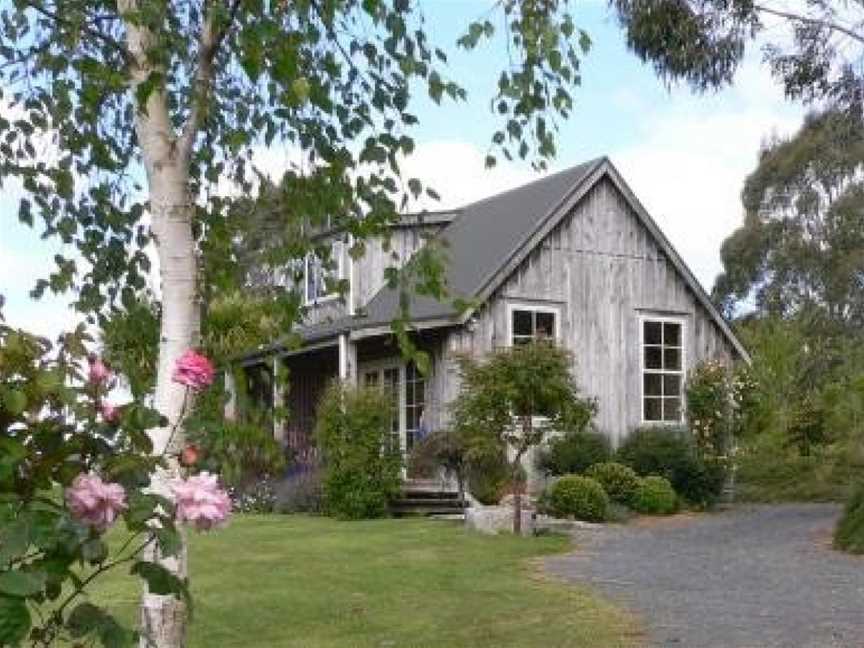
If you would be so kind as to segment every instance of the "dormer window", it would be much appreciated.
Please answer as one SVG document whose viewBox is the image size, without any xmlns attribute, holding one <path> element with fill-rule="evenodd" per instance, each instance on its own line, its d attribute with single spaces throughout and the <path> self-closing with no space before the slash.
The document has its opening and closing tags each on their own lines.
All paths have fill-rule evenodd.
<svg viewBox="0 0 864 648">
<path fill-rule="evenodd" d="M 337 284 L 344 276 L 344 245 L 342 241 L 334 241 L 331 246 L 330 256 L 327 264 L 312 252 L 306 257 L 304 271 L 304 303 L 308 305 L 336 299 L 338 297 Z"/>
</svg>

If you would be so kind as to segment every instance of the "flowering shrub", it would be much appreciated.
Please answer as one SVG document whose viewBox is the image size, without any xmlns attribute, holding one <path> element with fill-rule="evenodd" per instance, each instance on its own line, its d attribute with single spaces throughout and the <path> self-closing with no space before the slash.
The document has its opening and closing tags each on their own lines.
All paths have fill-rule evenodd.
<svg viewBox="0 0 864 648">
<path fill-rule="evenodd" d="M 178 524 L 184 522 L 205 530 L 225 522 L 229 508 L 227 496 L 208 474 L 174 480 L 176 501 L 150 491 L 150 475 L 159 467 L 170 469 L 177 463 L 163 456 L 155 456 L 147 430 L 166 423 L 157 412 L 135 401 L 117 407 L 106 400 L 115 381 L 110 365 L 86 353 L 83 330 L 64 336 L 55 348 L 47 341 L 0 324 L 0 646 L 16 646 L 26 642 L 37 647 L 65 643 L 79 645 L 130 646 L 137 640 L 136 633 L 119 625 L 106 611 L 86 600 L 89 589 L 106 571 L 122 568 L 146 581 L 149 592 L 189 599 L 188 584 L 160 564 L 145 557 L 154 549 L 162 558 L 176 555 L 183 549 Z M 105 533 L 120 522 L 127 537 L 113 552 L 105 539 Z M 205 372 L 198 372 L 195 389 L 205 386 Z"/>
<path fill-rule="evenodd" d="M 688 379 L 686 390 L 688 423 L 699 450 L 706 457 L 725 457 L 730 453 L 732 440 L 739 430 L 744 407 L 750 400 L 755 386 L 748 370 L 744 367 L 733 370 L 718 360 L 707 360 L 695 367 Z"/>
</svg>

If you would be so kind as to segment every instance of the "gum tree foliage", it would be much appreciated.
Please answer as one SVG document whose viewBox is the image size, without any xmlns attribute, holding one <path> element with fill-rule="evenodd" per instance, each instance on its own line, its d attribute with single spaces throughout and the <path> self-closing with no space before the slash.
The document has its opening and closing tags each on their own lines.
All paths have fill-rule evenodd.
<svg viewBox="0 0 864 648">
<path fill-rule="evenodd" d="M 564 433 L 583 430 L 596 410 L 596 403 L 579 397 L 579 391 L 570 371 L 572 361 L 569 352 L 548 342 L 543 341 L 498 350 L 482 361 L 466 356 L 461 359 L 461 389 L 452 407 L 453 431 L 467 448 L 468 461 L 508 455 L 514 502 L 513 530 L 518 534 L 521 530 L 521 492 L 522 458 L 532 448 L 537 446 L 554 431 Z"/>
<path fill-rule="evenodd" d="M 174 360 L 199 342 L 201 283 L 199 256 L 217 238 L 234 193 L 249 194 L 256 187 L 255 151 L 276 145 L 297 154 L 282 207 L 314 227 L 332 218 L 359 241 L 354 254 L 424 187 L 418 178 L 399 178 L 399 159 L 413 150 L 414 98 L 423 91 L 436 102 L 466 99 L 466 92 L 451 78 L 441 44 L 433 44 L 423 24 L 423 4 L 400 0 L 242 0 L 177 2 L 164 0 L 7 0 L 0 4 L 0 75 L 4 110 L 0 125 L 0 172 L 7 186 L 21 187 L 19 219 L 68 244 L 76 254 L 55 257 L 56 269 L 34 289 L 36 294 L 75 289 L 77 309 L 104 317 L 115 307 L 131 308 L 151 268 L 144 247 L 153 242 L 160 264 L 160 328 L 154 404 L 174 425 L 183 413 L 183 394 L 170 380 Z M 494 132 L 487 165 L 498 155 L 531 159 L 539 167 L 554 153 L 555 120 L 570 115 L 573 88 L 580 83 L 579 61 L 589 44 L 587 35 L 576 27 L 563 0 L 504 0 L 493 12 L 508 41 L 493 108 L 501 126 Z M 166 599 L 145 595 L 142 620 L 160 645 L 181 645 L 183 624 Z M 423 258 L 412 289 L 443 293 L 439 266 Z M 457 45 L 470 50 L 493 35 L 497 26 L 489 19 L 469 24 Z M 167 425 L 150 431 L 158 452 L 170 441 Z"/>
<path fill-rule="evenodd" d="M 625 31 L 628 45 L 642 60 L 651 63 L 659 75 L 668 81 L 684 81 L 697 91 L 716 89 L 731 83 L 748 47 L 760 36 L 764 41 L 763 56 L 776 79 L 782 83 L 788 97 L 811 103 L 827 102 L 846 112 L 861 114 L 864 92 L 864 4 L 838 0 L 810 0 L 798 3 L 782 3 L 748 0 L 610 0 Z"/>
<path fill-rule="evenodd" d="M 763 147 L 757 168 L 746 180 L 742 195 L 745 212 L 745 223 L 723 243 L 721 250 L 724 271 L 716 280 L 714 296 L 730 313 L 752 298 L 759 314 L 786 318 L 806 314 L 810 321 L 824 321 L 823 329 L 832 328 L 837 332 L 864 324 L 864 156 L 864 121 L 835 111 L 810 115 L 797 133 L 787 139 L 775 139 Z"/>
</svg>

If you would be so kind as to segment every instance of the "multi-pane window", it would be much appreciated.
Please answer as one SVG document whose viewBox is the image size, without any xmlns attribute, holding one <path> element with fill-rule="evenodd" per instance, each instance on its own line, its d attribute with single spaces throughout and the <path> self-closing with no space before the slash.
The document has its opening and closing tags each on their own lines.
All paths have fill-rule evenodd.
<svg viewBox="0 0 864 648">
<path fill-rule="evenodd" d="M 325 264 L 323 260 L 311 253 L 306 257 L 304 271 L 304 300 L 307 305 L 337 297 L 336 285 L 343 275 L 343 242 L 336 241 L 332 244 L 329 262 Z"/>
<path fill-rule="evenodd" d="M 551 340 L 556 337 L 556 312 L 548 310 L 538 310 L 527 308 L 514 308 L 511 312 L 511 325 L 512 337 L 511 341 L 513 345 L 524 344 L 544 339 Z"/>
<path fill-rule="evenodd" d="M 683 418 L 682 395 L 684 379 L 684 358 L 683 325 L 681 321 L 647 319 L 642 321 L 643 411 L 643 420 L 647 422 L 680 422 Z"/>
<path fill-rule="evenodd" d="M 406 426 L 406 450 L 410 452 L 415 442 L 419 440 L 423 433 L 423 414 L 425 406 L 425 379 L 416 366 L 414 362 L 409 362 L 405 370 L 405 383 L 406 389 L 405 404 Z"/>
</svg>

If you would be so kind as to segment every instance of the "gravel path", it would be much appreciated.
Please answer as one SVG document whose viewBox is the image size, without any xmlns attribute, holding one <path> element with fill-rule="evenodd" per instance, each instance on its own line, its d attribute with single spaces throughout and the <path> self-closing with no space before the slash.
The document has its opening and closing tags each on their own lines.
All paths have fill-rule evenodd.
<svg viewBox="0 0 864 648">
<path fill-rule="evenodd" d="M 577 534 L 578 550 L 572 554 L 547 559 L 546 568 L 554 575 L 596 588 L 641 616 L 646 626 L 650 645 L 662 647 L 701 648 L 864 648 L 864 560 L 830 550 L 830 533 L 841 509 L 830 504 L 794 505 L 738 507 L 715 514 L 647 520 L 624 526 L 610 526 Z"/>
</svg>

